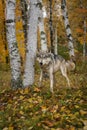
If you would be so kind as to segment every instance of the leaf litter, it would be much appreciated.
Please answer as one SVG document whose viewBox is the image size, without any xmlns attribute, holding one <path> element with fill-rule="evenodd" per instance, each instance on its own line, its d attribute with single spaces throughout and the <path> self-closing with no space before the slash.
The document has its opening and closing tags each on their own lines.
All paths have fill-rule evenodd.
<svg viewBox="0 0 87 130">
<path fill-rule="evenodd" d="M 16 90 L 15 91 L 11 90 L 11 89 L 0 92 L 0 130 L 16 130 L 14 129 L 21 130 L 86 130 L 87 126 L 87 103 L 86 105 L 87 98 L 86 94 L 87 90 L 87 87 L 74 89 L 60 89 L 57 91 L 55 91 L 53 95 L 49 92 L 51 91 L 46 91 L 44 92 L 42 88 L 37 88 L 39 87 L 35 85 L 32 90 L 28 88 Z"/>
</svg>

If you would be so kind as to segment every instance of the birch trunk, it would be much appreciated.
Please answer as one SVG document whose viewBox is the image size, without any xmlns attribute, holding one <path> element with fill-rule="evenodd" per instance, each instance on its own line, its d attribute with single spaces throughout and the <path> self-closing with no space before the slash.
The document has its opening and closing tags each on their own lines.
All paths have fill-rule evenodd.
<svg viewBox="0 0 87 130">
<path fill-rule="evenodd" d="M 26 56 L 25 68 L 24 73 L 24 79 L 23 81 L 24 87 L 27 87 L 33 84 L 34 82 L 34 70 L 35 60 L 37 45 L 37 31 L 38 17 L 38 4 L 37 0 L 30 0 L 30 8 L 29 13 L 30 15 L 28 21 L 28 30 L 27 41 Z"/>
<path fill-rule="evenodd" d="M 40 34 L 41 46 L 41 50 L 44 51 L 48 51 L 47 46 L 47 42 L 46 35 L 44 27 L 44 20 L 43 15 L 42 4 L 42 0 L 40 0 L 39 7 L 39 14 L 38 12 L 39 16 L 38 18 L 39 20 L 39 26 Z"/>
<path fill-rule="evenodd" d="M 54 49 L 53 40 L 53 26 L 52 13 L 52 0 L 49 0 L 50 4 L 50 22 L 49 20 L 50 24 L 50 36 L 51 48 L 51 52 L 54 53 Z"/>
<path fill-rule="evenodd" d="M 20 56 L 19 53 L 16 39 L 15 24 L 15 12 L 16 0 L 7 0 L 6 3 L 6 25 L 7 33 L 6 31 L 8 46 L 10 59 L 11 73 L 12 74 L 11 85 L 14 89 L 17 88 L 22 87 L 21 72 L 20 68 L 21 66 Z"/>
<path fill-rule="evenodd" d="M 68 17 L 68 13 L 66 4 L 66 0 L 62 0 L 61 5 L 63 18 L 64 19 L 64 23 L 66 31 L 66 32 L 68 39 L 68 43 L 69 53 L 70 57 L 75 56 L 74 51 L 73 39 L 71 31 Z"/>
<path fill-rule="evenodd" d="M 26 2 L 26 0 L 21 0 L 21 6 L 22 14 L 23 26 L 24 33 L 25 41 L 25 45 L 27 42 L 27 18 L 28 20 L 27 14 L 28 8 L 27 10 L 28 6 Z"/>
<path fill-rule="evenodd" d="M 84 16 L 82 18 L 84 21 L 84 37 L 83 50 L 83 62 L 85 60 L 86 52 L 87 54 L 86 41 L 86 20 Z M 84 9 L 83 2 L 83 0 L 80 0 L 80 8 L 83 9 Z"/>
</svg>

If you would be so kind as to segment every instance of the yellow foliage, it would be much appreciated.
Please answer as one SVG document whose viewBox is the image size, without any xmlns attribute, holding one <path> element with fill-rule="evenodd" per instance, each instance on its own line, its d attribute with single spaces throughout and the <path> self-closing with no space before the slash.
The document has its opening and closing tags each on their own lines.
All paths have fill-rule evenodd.
<svg viewBox="0 0 87 130">
<path fill-rule="evenodd" d="M 83 37 L 78 37 L 78 39 L 82 45 L 84 42 L 84 41 Z"/>
<path fill-rule="evenodd" d="M 79 28 L 77 28 L 76 31 L 78 33 L 83 33 L 83 29 Z"/>
</svg>

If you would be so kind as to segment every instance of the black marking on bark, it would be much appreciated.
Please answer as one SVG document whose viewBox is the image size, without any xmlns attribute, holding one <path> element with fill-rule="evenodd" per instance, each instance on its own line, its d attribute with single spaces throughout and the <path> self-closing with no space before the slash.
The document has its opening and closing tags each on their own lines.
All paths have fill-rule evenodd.
<svg viewBox="0 0 87 130">
<path fill-rule="evenodd" d="M 38 17 L 38 20 L 41 21 L 41 17 Z"/>
<path fill-rule="evenodd" d="M 45 35 L 45 32 L 43 31 L 41 31 L 41 35 Z"/>
<path fill-rule="evenodd" d="M 67 24 L 66 29 L 70 28 L 70 26 L 71 25 Z"/>
<path fill-rule="evenodd" d="M 40 38 L 43 40 L 45 40 L 45 38 L 43 37 Z"/>
<path fill-rule="evenodd" d="M 14 23 L 16 21 L 12 19 L 8 19 L 7 21 L 6 19 L 6 23 Z"/>
<path fill-rule="evenodd" d="M 14 2 L 10 0 L 8 2 L 8 4 L 13 4 L 15 7 L 15 2 Z"/>
<path fill-rule="evenodd" d="M 67 35 L 68 39 L 69 38 L 73 36 L 70 34 Z"/>
<path fill-rule="evenodd" d="M 39 7 L 42 11 L 42 3 L 40 2 L 39 1 L 36 5 L 36 7 Z"/>
<path fill-rule="evenodd" d="M 17 43 L 18 42 L 13 42 L 12 45 L 13 43 L 13 47 L 11 48 L 18 48 Z"/>
<path fill-rule="evenodd" d="M 73 47 L 69 46 L 68 49 L 70 50 L 75 49 Z"/>
<path fill-rule="evenodd" d="M 65 8 L 65 7 L 62 3 L 61 8 L 63 11 Z"/>
<path fill-rule="evenodd" d="M 10 52 L 11 54 L 16 51 L 16 48 L 12 48 Z"/>
</svg>

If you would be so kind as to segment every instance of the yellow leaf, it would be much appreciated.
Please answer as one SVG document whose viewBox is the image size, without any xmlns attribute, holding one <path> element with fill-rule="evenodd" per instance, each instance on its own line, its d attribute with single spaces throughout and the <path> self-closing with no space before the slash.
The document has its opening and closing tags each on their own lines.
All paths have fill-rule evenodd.
<svg viewBox="0 0 87 130">
<path fill-rule="evenodd" d="M 25 113 L 22 111 L 18 112 L 22 115 Z"/>
<path fill-rule="evenodd" d="M 40 92 L 40 89 L 35 87 L 34 90 L 36 92 Z"/>
<path fill-rule="evenodd" d="M 24 96 L 20 96 L 21 101 L 23 98 L 24 100 Z"/>
<path fill-rule="evenodd" d="M 10 126 L 8 129 L 9 130 L 13 130 L 14 128 Z"/>
<path fill-rule="evenodd" d="M 54 126 L 53 125 L 53 122 L 46 120 L 47 121 L 42 121 L 43 123 L 50 127 Z"/>
<path fill-rule="evenodd" d="M 71 127 L 70 130 L 75 130 L 75 127 Z"/>
<path fill-rule="evenodd" d="M 74 107 L 78 109 L 80 107 L 78 105 L 74 105 L 76 106 Z"/>
<path fill-rule="evenodd" d="M 4 128 L 2 129 L 4 130 L 8 130 L 8 128 L 6 127 Z"/>
<path fill-rule="evenodd" d="M 83 115 L 87 114 L 87 112 L 82 110 L 80 110 L 80 114 Z"/>
<path fill-rule="evenodd" d="M 22 94 L 24 94 L 24 90 L 22 88 L 19 92 Z"/>
<path fill-rule="evenodd" d="M 61 111 L 65 111 L 65 106 L 63 106 L 62 108 L 61 106 Z"/>
<path fill-rule="evenodd" d="M 24 90 L 24 93 L 27 94 L 29 93 L 29 88 L 27 86 Z"/>
<path fill-rule="evenodd" d="M 42 112 L 44 112 L 44 114 L 47 110 L 46 106 L 41 106 Z"/>
</svg>

